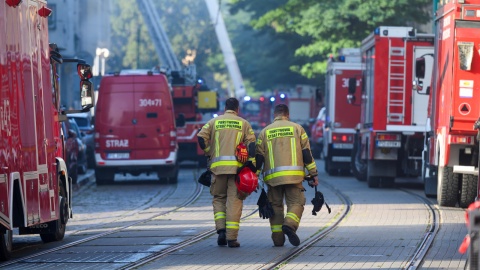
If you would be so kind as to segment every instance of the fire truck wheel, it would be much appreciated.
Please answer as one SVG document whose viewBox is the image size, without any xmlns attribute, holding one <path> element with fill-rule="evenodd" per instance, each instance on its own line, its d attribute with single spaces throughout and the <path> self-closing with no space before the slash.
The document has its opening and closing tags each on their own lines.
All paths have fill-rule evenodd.
<svg viewBox="0 0 480 270">
<path fill-rule="evenodd" d="M 478 179 L 477 175 L 463 174 L 462 179 L 460 190 L 459 206 L 463 208 L 467 208 L 472 202 L 474 202 L 477 195 L 477 183 Z"/>
<path fill-rule="evenodd" d="M 381 178 L 377 176 L 371 176 L 370 174 L 370 170 L 367 169 L 367 181 L 368 187 L 373 188 L 378 188 L 380 185 Z M 373 162 L 372 160 L 371 162 Z"/>
<path fill-rule="evenodd" d="M 459 189 L 459 175 L 453 173 L 453 167 L 438 167 L 438 172 L 437 198 L 439 206 L 455 207 L 457 202 Z"/>
<path fill-rule="evenodd" d="M 103 185 L 112 184 L 114 181 L 115 172 L 113 169 L 99 168 L 95 168 L 95 172 L 96 184 L 99 185 Z"/>
<path fill-rule="evenodd" d="M 325 166 L 325 170 L 330 176 L 334 176 L 338 175 L 338 170 L 334 168 L 331 167 L 333 167 L 333 163 L 330 156 L 326 156 L 324 162 Z"/>
<path fill-rule="evenodd" d="M 353 175 L 360 181 L 366 181 L 367 177 L 367 165 L 365 161 L 361 160 L 360 151 L 357 149 L 360 149 L 359 143 L 359 139 L 357 134 L 355 134 L 354 145 L 352 152 L 351 161 L 350 167 Z"/>
<path fill-rule="evenodd" d="M 52 221 L 48 223 L 48 226 L 54 228 L 54 232 L 48 233 L 42 233 L 41 232 L 40 237 L 44 243 L 59 241 L 63 239 L 65 234 L 66 228 L 66 223 L 63 223 L 61 218 L 60 217 L 56 220 Z M 63 186 L 61 181 L 59 181 L 59 193 L 60 205 L 59 207 L 60 211 L 65 211 L 68 209 L 67 200 L 67 194 L 64 186 Z M 62 213 L 63 215 L 67 214 L 68 216 L 68 213 Z"/>
<path fill-rule="evenodd" d="M 3 261 L 9 260 L 11 256 L 11 253 L 13 249 L 13 234 L 12 230 L 8 230 L 4 229 L 0 236 L 0 260 Z"/>
<path fill-rule="evenodd" d="M 382 187 L 388 188 L 392 188 L 395 184 L 395 177 L 382 177 Z"/>
<path fill-rule="evenodd" d="M 437 179 L 433 172 L 436 170 L 426 162 L 423 162 L 422 167 L 422 181 L 424 184 L 424 192 L 426 197 L 431 198 L 436 198 L 437 194 Z M 428 176 L 427 173 L 427 165 L 428 167 Z M 424 156 L 424 160 L 426 160 L 425 155 Z"/>
</svg>

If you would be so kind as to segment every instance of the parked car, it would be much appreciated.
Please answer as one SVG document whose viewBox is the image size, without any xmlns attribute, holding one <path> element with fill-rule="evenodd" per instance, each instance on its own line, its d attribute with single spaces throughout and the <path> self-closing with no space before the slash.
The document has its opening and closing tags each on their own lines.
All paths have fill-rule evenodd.
<svg viewBox="0 0 480 270">
<path fill-rule="evenodd" d="M 70 121 L 62 121 L 62 134 L 64 137 L 64 141 L 65 161 L 67 166 L 67 170 L 69 175 L 72 179 L 72 183 L 75 184 L 77 183 L 78 173 L 78 162 L 77 164 L 78 157 L 79 147 L 77 139 L 77 134 L 72 128 Z"/>
<path fill-rule="evenodd" d="M 87 163 L 89 168 L 95 168 L 95 158 L 94 149 L 95 151 L 94 132 L 93 120 L 90 112 L 86 113 L 78 113 L 68 114 L 69 119 L 74 119 L 80 130 L 83 134 L 87 148 L 86 150 L 87 154 Z"/>
<path fill-rule="evenodd" d="M 88 166 L 87 161 L 86 143 L 85 136 L 83 136 L 83 134 L 80 130 L 74 119 L 69 119 L 69 121 L 71 125 L 71 129 L 75 131 L 76 135 L 77 142 L 79 147 L 77 159 L 77 170 L 79 174 L 85 174 L 87 171 Z"/>
<path fill-rule="evenodd" d="M 324 106 L 319 112 L 319 113 L 316 119 L 311 128 L 310 143 L 311 148 L 313 156 L 316 157 L 320 158 L 322 157 L 323 147 L 323 135 L 324 127 L 326 116 L 326 109 Z"/>
</svg>

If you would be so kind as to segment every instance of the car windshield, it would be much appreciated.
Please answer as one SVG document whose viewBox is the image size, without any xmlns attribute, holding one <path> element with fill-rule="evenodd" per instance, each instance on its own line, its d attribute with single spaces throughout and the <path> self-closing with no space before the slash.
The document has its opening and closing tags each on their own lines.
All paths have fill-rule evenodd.
<svg viewBox="0 0 480 270">
<path fill-rule="evenodd" d="M 83 127 L 89 127 L 89 124 L 87 119 L 86 118 L 72 117 L 75 121 L 78 126 Z"/>
</svg>

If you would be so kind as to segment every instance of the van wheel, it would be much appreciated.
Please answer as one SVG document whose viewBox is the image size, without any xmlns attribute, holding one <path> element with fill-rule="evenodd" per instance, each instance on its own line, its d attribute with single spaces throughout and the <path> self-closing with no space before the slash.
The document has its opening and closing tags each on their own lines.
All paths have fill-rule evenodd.
<svg viewBox="0 0 480 270">
<path fill-rule="evenodd" d="M 330 175 L 330 176 L 334 176 L 338 175 L 338 171 L 337 169 L 333 169 L 333 161 L 332 161 L 330 156 L 326 156 L 324 160 L 325 169 L 326 173 Z"/>
<path fill-rule="evenodd" d="M 160 181 L 170 183 L 177 183 L 178 180 L 179 168 L 178 162 L 177 164 L 171 167 L 161 167 L 157 172 L 158 177 Z"/>
<path fill-rule="evenodd" d="M 3 229 L 3 231 L 0 235 L 0 260 L 2 261 L 6 261 L 10 259 L 13 248 L 13 231 L 11 230 Z"/>
<path fill-rule="evenodd" d="M 112 169 L 99 168 L 95 168 L 95 172 L 96 184 L 99 185 L 103 185 L 112 184 L 114 181 L 115 171 Z"/>
<path fill-rule="evenodd" d="M 41 233 L 40 236 L 43 242 L 46 243 L 50 242 L 59 241 L 63 239 L 65 234 L 66 229 L 66 225 L 68 214 L 68 208 L 67 195 L 64 187 L 61 181 L 59 183 L 59 195 L 60 205 L 59 207 L 60 211 L 63 211 L 62 215 L 64 220 L 60 217 L 56 220 L 49 222 L 48 226 L 54 228 L 54 232 L 50 233 Z"/>
<path fill-rule="evenodd" d="M 460 191 L 461 191 L 459 201 L 459 206 L 463 208 L 467 208 L 470 204 L 474 202 L 477 195 L 477 185 L 478 185 L 477 181 L 478 177 L 476 175 L 464 174 L 463 173 L 462 180 Z"/>
</svg>

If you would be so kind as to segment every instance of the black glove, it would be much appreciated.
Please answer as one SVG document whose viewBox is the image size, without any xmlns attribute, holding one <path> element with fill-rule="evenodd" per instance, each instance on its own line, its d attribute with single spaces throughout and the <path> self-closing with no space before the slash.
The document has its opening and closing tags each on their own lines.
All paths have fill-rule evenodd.
<svg viewBox="0 0 480 270">
<path fill-rule="evenodd" d="M 206 171 L 202 173 L 198 179 L 198 182 L 203 185 L 209 187 L 210 187 L 211 183 L 211 171 L 207 170 Z"/>
<path fill-rule="evenodd" d="M 324 204 L 326 205 L 329 215 L 331 212 L 331 210 L 329 206 L 325 201 L 323 193 L 319 191 L 317 191 L 317 187 L 315 185 L 315 196 L 311 201 L 313 205 L 312 215 L 317 215 L 317 212 L 319 212 Z"/>
<path fill-rule="evenodd" d="M 268 219 L 274 216 L 274 211 L 272 206 L 268 199 L 267 195 L 264 189 L 262 188 L 261 194 L 257 202 L 257 204 L 259 207 L 259 217 L 264 219 Z"/>
</svg>

